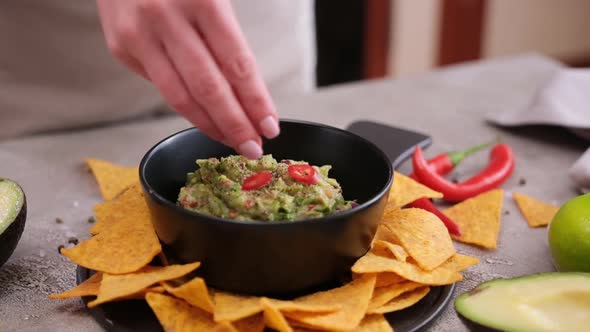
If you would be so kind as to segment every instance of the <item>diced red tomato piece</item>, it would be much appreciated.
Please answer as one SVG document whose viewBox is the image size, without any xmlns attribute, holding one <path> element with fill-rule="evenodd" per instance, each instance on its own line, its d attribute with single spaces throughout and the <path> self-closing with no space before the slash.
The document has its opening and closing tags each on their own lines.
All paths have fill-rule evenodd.
<svg viewBox="0 0 590 332">
<path fill-rule="evenodd" d="M 248 209 L 252 207 L 253 205 L 254 207 L 254 201 L 251 199 L 247 199 L 244 205 L 244 207 Z"/>
</svg>

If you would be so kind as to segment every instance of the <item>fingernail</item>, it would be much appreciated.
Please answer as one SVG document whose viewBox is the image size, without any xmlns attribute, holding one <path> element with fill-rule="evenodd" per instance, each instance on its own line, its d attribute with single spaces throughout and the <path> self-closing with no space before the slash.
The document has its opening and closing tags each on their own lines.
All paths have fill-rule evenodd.
<svg viewBox="0 0 590 332">
<path fill-rule="evenodd" d="M 270 139 L 275 137 L 279 135 L 280 131 L 279 126 L 276 120 L 272 116 L 268 116 L 261 121 L 260 122 L 260 127 L 265 137 L 269 138 Z"/>
<path fill-rule="evenodd" d="M 252 159 L 257 159 L 261 157 L 262 155 L 262 148 L 253 140 L 249 140 L 239 145 L 238 149 L 241 154 L 247 158 Z"/>
</svg>

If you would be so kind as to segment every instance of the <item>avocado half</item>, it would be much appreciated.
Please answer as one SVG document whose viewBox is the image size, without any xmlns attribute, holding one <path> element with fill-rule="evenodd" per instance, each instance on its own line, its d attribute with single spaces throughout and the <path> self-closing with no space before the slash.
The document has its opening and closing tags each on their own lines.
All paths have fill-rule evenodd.
<svg viewBox="0 0 590 332">
<path fill-rule="evenodd" d="M 5 263 L 14 251 L 24 229 L 26 217 L 26 197 L 21 187 L 15 182 L 5 179 L 0 179 L 0 267 Z"/>
<path fill-rule="evenodd" d="M 471 327 L 484 329 L 488 331 L 531 332 L 590 331 L 590 273 L 567 272 L 563 273 L 551 272 L 530 275 L 508 279 L 497 279 L 483 283 L 474 289 L 459 296 L 455 301 L 455 308 L 461 316 Z"/>
</svg>

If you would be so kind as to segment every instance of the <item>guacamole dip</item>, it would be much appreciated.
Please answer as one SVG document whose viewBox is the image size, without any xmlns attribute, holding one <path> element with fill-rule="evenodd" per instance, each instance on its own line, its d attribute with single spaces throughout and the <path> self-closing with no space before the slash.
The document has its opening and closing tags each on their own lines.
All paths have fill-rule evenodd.
<svg viewBox="0 0 590 332">
<path fill-rule="evenodd" d="M 178 198 L 178 204 L 187 209 L 201 213 L 230 219 L 271 221 L 292 220 L 321 217 L 340 211 L 350 209 L 355 202 L 343 199 L 341 187 L 336 180 L 328 177 L 331 165 L 314 166 L 302 161 L 287 160 L 277 161 L 270 155 L 265 155 L 257 160 L 252 160 L 236 155 L 222 158 L 200 159 L 196 161 L 199 167 L 195 172 L 188 173 L 186 184 L 181 188 Z"/>
</svg>

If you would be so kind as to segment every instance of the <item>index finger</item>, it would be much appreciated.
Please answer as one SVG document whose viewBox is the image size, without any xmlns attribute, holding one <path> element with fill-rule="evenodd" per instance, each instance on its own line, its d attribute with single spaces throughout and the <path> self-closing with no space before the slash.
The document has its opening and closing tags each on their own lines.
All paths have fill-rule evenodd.
<svg viewBox="0 0 590 332">
<path fill-rule="evenodd" d="M 199 9 L 186 11 L 192 16 L 208 47 L 216 59 L 221 70 L 234 91 L 253 125 L 259 133 L 268 138 L 275 138 L 280 132 L 277 115 L 269 92 L 258 70 L 255 59 L 240 28 L 231 4 L 228 0 L 207 1 L 193 2 Z"/>
</svg>

